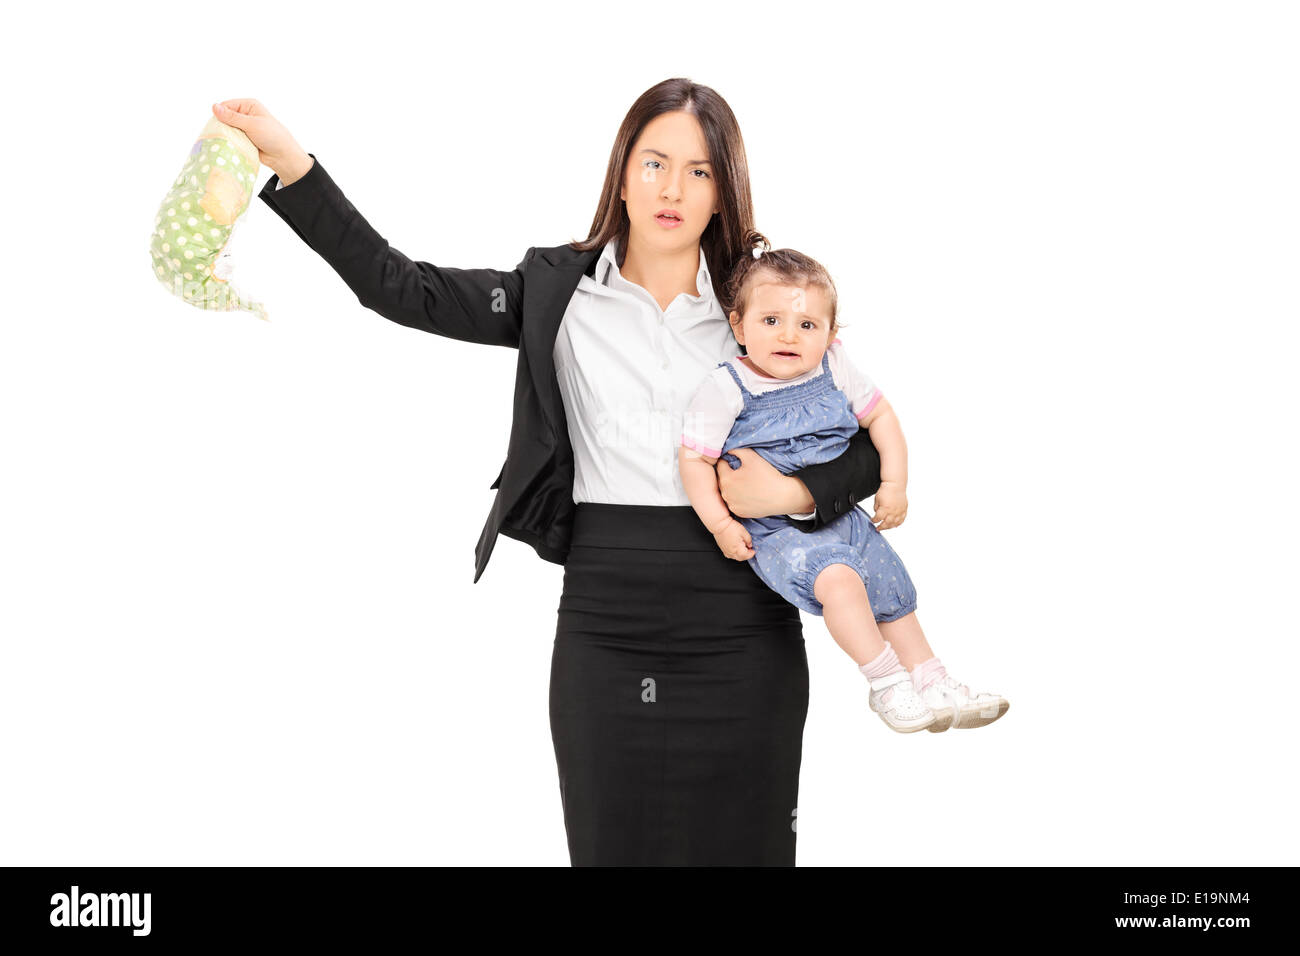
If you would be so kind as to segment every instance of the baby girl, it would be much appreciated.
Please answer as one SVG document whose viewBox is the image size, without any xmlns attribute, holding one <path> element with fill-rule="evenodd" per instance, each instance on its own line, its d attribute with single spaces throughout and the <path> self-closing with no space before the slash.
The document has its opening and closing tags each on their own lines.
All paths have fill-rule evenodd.
<svg viewBox="0 0 1300 956">
<path fill-rule="evenodd" d="M 997 720 L 1010 706 L 1000 695 L 976 694 L 947 675 L 916 621 L 916 592 L 907 571 L 880 531 L 901 525 L 907 513 L 906 446 L 896 415 L 871 380 L 852 364 L 837 337 L 837 295 L 829 273 L 815 260 L 785 248 L 745 258 L 737 266 L 726 290 L 731 326 L 745 353 L 718 365 L 698 389 L 686 411 L 678 460 L 684 487 L 697 514 L 727 557 L 749 562 L 761 579 L 795 606 L 824 618 L 833 638 L 853 659 L 870 684 L 869 705 L 889 727 L 901 733 L 980 727 Z M 786 516 L 734 519 L 719 492 L 714 465 L 721 456 L 735 469 L 740 461 L 728 451 L 748 446 L 784 474 L 838 457 L 859 427 L 867 427 L 881 460 L 881 482 L 871 517 L 859 505 L 813 532 L 802 531 Z"/>
</svg>

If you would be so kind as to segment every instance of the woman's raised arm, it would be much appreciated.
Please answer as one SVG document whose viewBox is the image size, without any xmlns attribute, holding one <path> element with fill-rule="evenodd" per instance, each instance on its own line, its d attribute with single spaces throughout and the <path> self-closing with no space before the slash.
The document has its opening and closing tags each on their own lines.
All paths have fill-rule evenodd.
<svg viewBox="0 0 1300 956">
<path fill-rule="evenodd" d="M 244 131 L 259 151 L 260 162 L 276 171 L 258 194 L 346 283 L 363 306 L 401 325 L 459 340 L 518 348 L 522 329 L 523 270 L 536 252 L 531 247 L 514 270 L 449 268 L 410 259 L 394 248 L 354 208 L 314 154 L 304 153 L 284 126 L 255 99 L 239 99 L 213 105 L 219 120 Z M 280 188 L 280 172 L 291 173 L 296 177 Z M 313 162 L 300 176 L 306 156 Z"/>
<path fill-rule="evenodd" d="M 306 174 L 277 190 L 279 175 L 273 175 L 262 188 L 259 196 L 340 275 L 362 305 L 399 324 L 464 341 L 518 348 L 522 324 L 523 270 L 536 251 L 530 248 L 514 270 L 449 268 L 409 259 L 385 240 L 353 206 L 313 154 L 308 154 L 314 161 Z"/>
</svg>

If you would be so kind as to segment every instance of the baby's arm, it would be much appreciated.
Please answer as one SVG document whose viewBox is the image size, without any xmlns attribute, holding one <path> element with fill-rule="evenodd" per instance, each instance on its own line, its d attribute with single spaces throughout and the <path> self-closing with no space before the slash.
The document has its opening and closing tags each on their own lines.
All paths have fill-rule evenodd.
<svg viewBox="0 0 1300 956">
<path fill-rule="evenodd" d="M 678 449 L 679 469 L 685 491 L 695 511 L 706 528 L 712 533 L 722 530 L 733 518 L 718 490 L 716 472 L 713 467 L 719 459 L 711 457 L 682 445 Z"/>
<path fill-rule="evenodd" d="M 744 526 L 733 517 L 719 490 L 715 466 L 743 404 L 742 396 L 725 368 L 719 367 L 701 383 L 684 413 L 682 434 L 678 452 L 679 469 L 684 489 L 697 515 L 728 558 L 746 560 L 754 556 L 752 540 Z"/>
<path fill-rule="evenodd" d="M 888 400 L 881 396 L 869 413 L 859 419 L 859 426 L 867 428 L 873 443 L 879 452 L 881 463 L 881 485 L 889 483 L 905 489 L 908 481 L 907 448 L 899 420 Z"/>
<path fill-rule="evenodd" d="M 897 416 L 889 403 L 871 379 L 855 366 L 837 338 L 830 347 L 830 362 L 837 384 L 847 395 L 860 428 L 866 428 L 873 444 L 879 453 L 881 483 L 875 494 L 873 522 L 880 531 L 902 524 L 907 512 L 907 447 Z"/>
<path fill-rule="evenodd" d="M 713 535 L 720 548 L 727 557 L 737 560 L 747 560 L 754 556 L 751 538 L 744 526 L 732 516 L 718 489 L 716 472 L 713 467 L 719 459 L 702 454 L 682 444 L 679 448 L 679 469 L 685 491 L 694 509 L 704 525 Z"/>
</svg>

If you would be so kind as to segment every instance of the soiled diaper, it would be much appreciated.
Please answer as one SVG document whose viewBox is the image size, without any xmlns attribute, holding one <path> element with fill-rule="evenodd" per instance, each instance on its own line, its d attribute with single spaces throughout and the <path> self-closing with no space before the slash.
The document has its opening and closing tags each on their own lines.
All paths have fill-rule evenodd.
<svg viewBox="0 0 1300 956">
<path fill-rule="evenodd" d="M 211 117 L 201 131 L 179 176 L 173 182 L 156 215 L 150 248 L 155 276 L 167 290 L 195 307 L 219 311 L 247 310 L 264 319 L 268 319 L 264 305 L 247 299 L 229 282 L 233 268 L 229 247 L 232 234 L 251 201 L 259 166 L 258 150 L 244 132 Z"/>
</svg>

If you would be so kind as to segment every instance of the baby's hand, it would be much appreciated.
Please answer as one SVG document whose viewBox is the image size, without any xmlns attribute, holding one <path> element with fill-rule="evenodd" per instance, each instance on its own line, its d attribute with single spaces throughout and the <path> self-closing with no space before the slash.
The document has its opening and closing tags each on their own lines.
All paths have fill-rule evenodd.
<svg viewBox="0 0 1300 956">
<path fill-rule="evenodd" d="M 899 482 L 887 482 L 881 484 L 874 498 L 875 513 L 871 517 L 873 524 L 881 531 L 896 527 L 902 524 L 905 519 L 908 507 L 907 497 L 904 488 Z"/>
<path fill-rule="evenodd" d="M 745 561 L 753 557 L 755 553 L 752 549 L 752 540 L 748 532 L 740 522 L 732 517 L 722 529 L 714 533 L 715 540 L 726 557 L 740 561 Z"/>
</svg>

